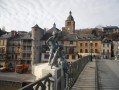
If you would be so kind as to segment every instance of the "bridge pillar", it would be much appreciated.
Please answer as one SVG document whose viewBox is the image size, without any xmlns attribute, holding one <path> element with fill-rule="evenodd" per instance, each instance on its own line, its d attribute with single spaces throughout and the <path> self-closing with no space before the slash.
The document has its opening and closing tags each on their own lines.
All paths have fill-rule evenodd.
<svg viewBox="0 0 119 90">
<path fill-rule="evenodd" d="M 33 65 L 32 68 L 32 75 L 33 73 L 36 77 L 36 80 L 43 77 L 44 76 L 45 76 L 50 73 L 52 75 L 51 79 L 52 79 L 54 84 L 53 85 L 53 89 L 51 90 L 64 90 L 65 86 L 65 81 L 62 68 L 60 67 L 52 67 L 52 68 L 51 70 L 51 66 L 48 65 L 48 63 L 42 63 L 44 64 Z"/>
</svg>

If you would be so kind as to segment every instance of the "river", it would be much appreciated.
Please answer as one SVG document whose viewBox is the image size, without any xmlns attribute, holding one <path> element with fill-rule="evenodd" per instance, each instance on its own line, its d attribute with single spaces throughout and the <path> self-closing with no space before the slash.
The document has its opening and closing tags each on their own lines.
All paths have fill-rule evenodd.
<svg viewBox="0 0 119 90">
<path fill-rule="evenodd" d="M 0 90 L 18 90 L 20 88 L 18 87 L 10 86 L 0 85 Z"/>
</svg>

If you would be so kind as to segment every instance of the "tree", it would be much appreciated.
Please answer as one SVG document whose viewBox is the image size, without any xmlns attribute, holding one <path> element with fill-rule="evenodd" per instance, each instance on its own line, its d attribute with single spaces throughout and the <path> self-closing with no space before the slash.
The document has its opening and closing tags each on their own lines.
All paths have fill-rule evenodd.
<svg viewBox="0 0 119 90">
<path fill-rule="evenodd" d="M 5 26 L 3 26 L 2 29 L 0 27 L 0 36 L 6 33 L 5 28 Z"/>
<path fill-rule="evenodd" d="M 1 30 L 4 31 L 5 31 L 5 26 L 3 26 Z"/>
</svg>

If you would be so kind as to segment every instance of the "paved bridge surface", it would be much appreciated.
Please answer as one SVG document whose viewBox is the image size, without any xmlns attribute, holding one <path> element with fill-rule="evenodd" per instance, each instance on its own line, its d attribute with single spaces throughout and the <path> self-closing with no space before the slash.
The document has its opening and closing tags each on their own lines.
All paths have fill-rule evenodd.
<svg viewBox="0 0 119 90">
<path fill-rule="evenodd" d="M 84 69 L 78 78 L 76 82 L 72 88 L 71 90 L 119 90 L 119 62 L 118 60 L 114 61 L 116 60 L 101 59 L 103 60 L 98 60 L 91 62 L 90 62 L 86 65 Z"/>
<path fill-rule="evenodd" d="M 94 60 L 93 62 L 89 62 L 85 67 L 84 69 L 79 76 L 76 82 L 72 88 L 71 90 L 95 90 L 96 86 L 96 77 L 95 79 L 96 75 L 96 63 Z"/>
</svg>

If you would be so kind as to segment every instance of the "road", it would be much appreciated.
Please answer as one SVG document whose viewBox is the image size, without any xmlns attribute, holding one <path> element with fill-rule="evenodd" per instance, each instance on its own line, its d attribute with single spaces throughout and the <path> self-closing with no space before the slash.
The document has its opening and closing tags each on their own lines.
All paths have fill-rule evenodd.
<svg viewBox="0 0 119 90">
<path fill-rule="evenodd" d="M 23 82 L 27 81 L 31 82 L 35 80 L 35 76 L 30 73 L 20 74 L 13 72 L 0 72 L 0 80 L 9 81 Z"/>
<path fill-rule="evenodd" d="M 98 77 L 98 86 L 99 90 L 119 90 L 119 61 L 111 60 L 97 60 L 97 69 L 98 75 L 97 73 Z"/>
</svg>

